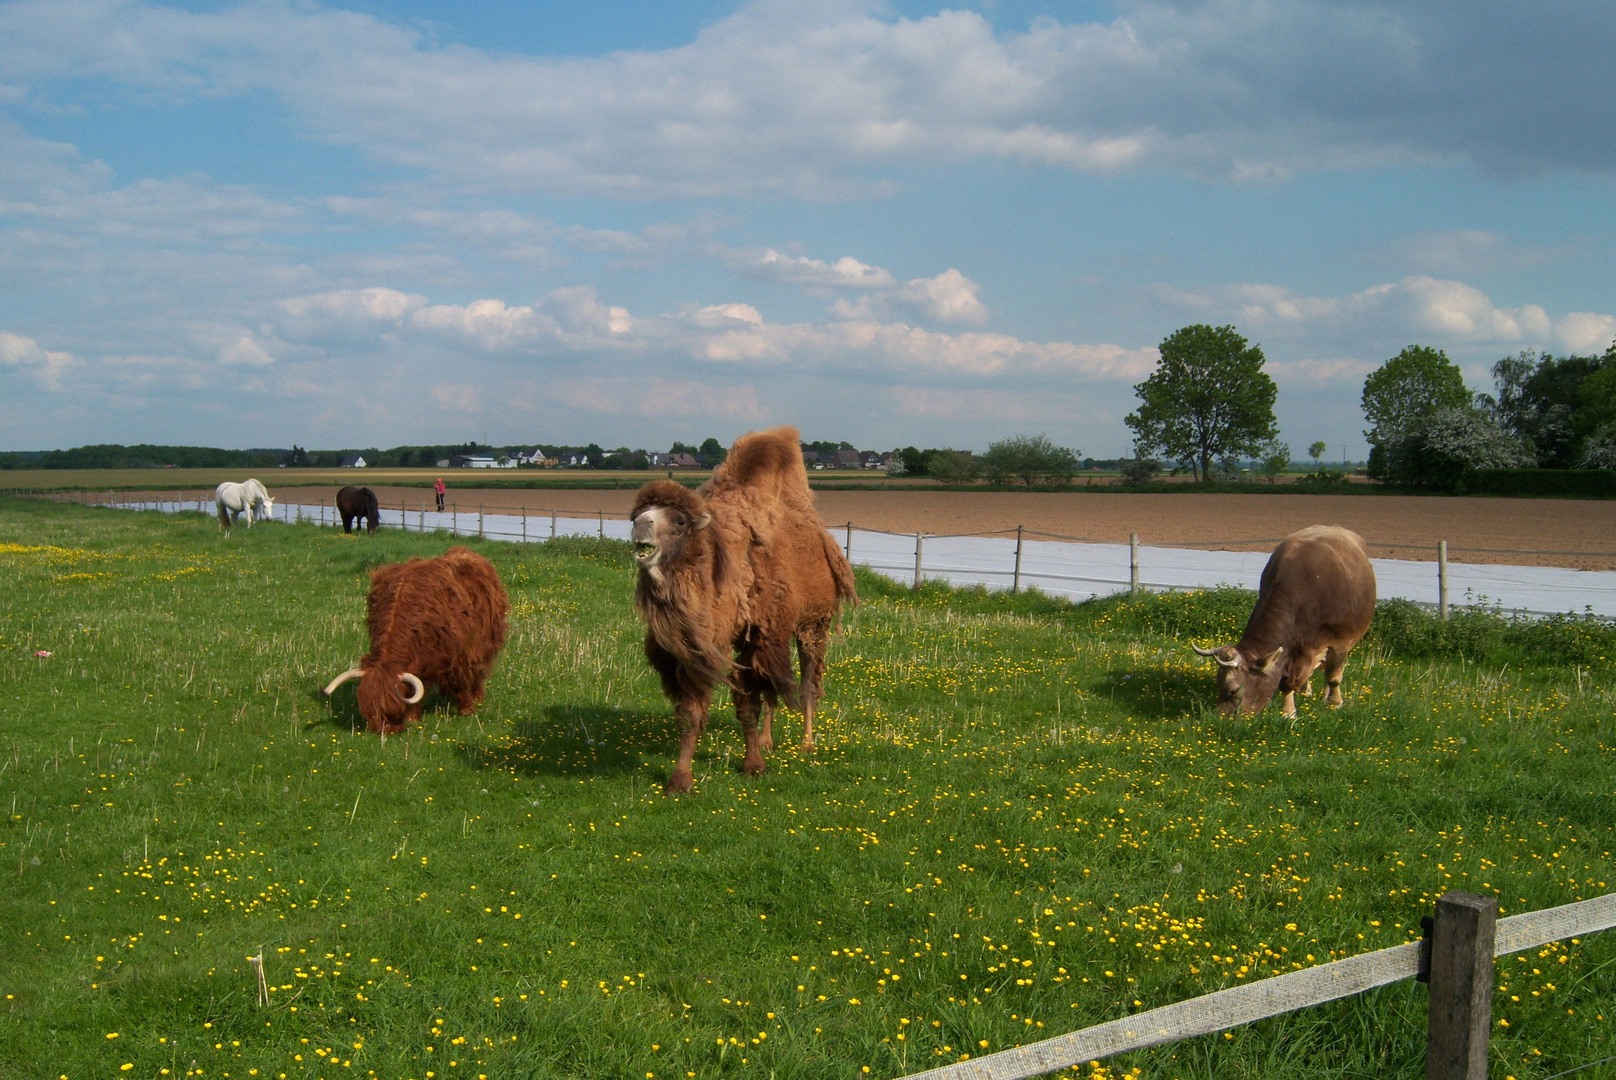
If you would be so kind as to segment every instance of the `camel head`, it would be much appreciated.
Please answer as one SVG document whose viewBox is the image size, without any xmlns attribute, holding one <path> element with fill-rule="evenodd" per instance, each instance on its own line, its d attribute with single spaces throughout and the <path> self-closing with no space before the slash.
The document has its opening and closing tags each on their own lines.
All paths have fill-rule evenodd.
<svg viewBox="0 0 1616 1080">
<path fill-rule="evenodd" d="M 1282 645 L 1266 655 L 1253 659 L 1248 657 L 1233 645 L 1209 650 L 1192 644 L 1192 648 L 1198 655 L 1215 659 L 1217 663 L 1218 706 L 1221 713 L 1229 716 L 1241 711 L 1255 713 L 1264 708 L 1275 694 L 1283 672 L 1282 660 L 1285 649 Z"/>
<path fill-rule="evenodd" d="M 655 481 L 642 487 L 631 515 L 635 559 L 639 569 L 660 582 L 663 568 L 678 562 L 693 537 L 711 523 L 711 517 L 700 495 L 673 481 Z"/>
</svg>

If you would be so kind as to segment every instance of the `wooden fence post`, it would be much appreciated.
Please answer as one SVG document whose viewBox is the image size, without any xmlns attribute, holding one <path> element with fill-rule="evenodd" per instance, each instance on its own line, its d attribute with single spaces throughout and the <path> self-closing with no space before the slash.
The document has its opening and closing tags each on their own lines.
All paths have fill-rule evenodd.
<svg viewBox="0 0 1616 1080">
<path fill-rule="evenodd" d="M 522 509 L 522 540 L 524 544 L 528 542 L 528 512 L 525 503 Z"/>
<path fill-rule="evenodd" d="M 597 511 L 598 517 L 598 537 L 603 540 L 604 536 L 604 517 L 603 510 Z"/>
<path fill-rule="evenodd" d="M 844 549 L 844 553 L 850 564 L 851 560 L 851 541 L 853 528 L 853 524 L 850 520 L 845 526 L 846 535 Z"/>
<path fill-rule="evenodd" d="M 451 535 L 458 535 L 458 506 L 457 501 L 451 504 L 452 523 L 451 524 Z"/>
<path fill-rule="evenodd" d="M 1130 533 L 1130 592 L 1136 593 L 1140 590 L 1139 575 L 1139 538 L 1137 533 Z"/>
<path fill-rule="evenodd" d="M 478 508 L 478 530 L 477 535 L 479 539 L 484 538 L 484 512 L 483 505 L 480 501 Z"/>
<path fill-rule="evenodd" d="M 1449 616 L 1447 541 L 1442 539 L 1438 544 L 1439 595 L 1438 606 L 1440 619 L 1447 620 Z"/>
<path fill-rule="evenodd" d="M 557 512 L 553 508 L 551 512 L 550 533 L 550 539 L 553 540 L 557 538 Z"/>
<path fill-rule="evenodd" d="M 923 533 L 917 531 L 915 535 L 915 562 L 913 588 L 917 590 L 922 586 L 922 557 Z"/>
<path fill-rule="evenodd" d="M 1012 593 L 1019 593 L 1022 563 L 1023 543 L 1023 526 L 1018 525 L 1014 561 L 1012 588 Z"/>
<path fill-rule="evenodd" d="M 1430 990 L 1425 1078 L 1429 1080 L 1487 1080 L 1497 905 L 1496 899 L 1452 890 L 1438 899 L 1432 930 L 1430 957 Z"/>
</svg>

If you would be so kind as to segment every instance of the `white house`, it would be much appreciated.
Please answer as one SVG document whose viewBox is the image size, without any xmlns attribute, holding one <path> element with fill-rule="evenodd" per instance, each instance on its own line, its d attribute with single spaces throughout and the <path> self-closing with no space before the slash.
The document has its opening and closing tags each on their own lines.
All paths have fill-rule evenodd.
<svg viewBox="0 0 1616 1080">
<path fill-rule="evenodd" d="M 339 462 L 339 467 L 344 468 L 366 468 L 367 464 L 364 458 L 360 455 L 348 455 L 341 458 Z"/>
</svg>

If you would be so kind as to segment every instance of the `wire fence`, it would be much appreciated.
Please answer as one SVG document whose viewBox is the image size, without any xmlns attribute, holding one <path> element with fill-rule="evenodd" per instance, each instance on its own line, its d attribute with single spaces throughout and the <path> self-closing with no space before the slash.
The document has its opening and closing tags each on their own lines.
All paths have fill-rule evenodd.
<svg viewBox="0 0 1616 1080">
<path fill-rule="evenodd" d="M 904 533 L 847 523 L 829 527 L 851 562 L 909 586 L 934 580 L 956 586 L 1015 591 L 1032 588 L 1074 602 L 1124 591 L 1181 591 L 1227 586 L 1256 590 L 1270 550 L 1280 537 L 1141 544 L 1136 533 L 1127 538 L 1072 535 L 1020 527 L 957 533 Z M 1564 567 L 1450 561 L 1450 554 L 1520 555 L 1541 558 L 1616 559 L 1616 552 L 1452 546 L 1445 540 L 1423 548 L 1436 559 L 1372 557 L 1380 598 L 1402 598 L 1447 616 L 1453 606 L 1482 607 L 1536 617 L 1569 613 L 1616 619 L 1616 571 L 1577 570 Z M 622 517 L 604 512 L 446 501 L 441 511 L 430 498 L 381 505 L 379 526 L 517 542 L 540 542 L 568 535 L 629 540 L 632 526 Z M 215 514 L 213 492 L 132 499 L 117 492 L 14 492 L 117 508 Z M 281 501 L 274 504 L 273 521 L 334 526 L 342 523 L 332 499 L 307 502 Z M 1370 541 L 1370 549 L 1391 555 L 1420 549 L 1411 543 Z"/>
</svg>

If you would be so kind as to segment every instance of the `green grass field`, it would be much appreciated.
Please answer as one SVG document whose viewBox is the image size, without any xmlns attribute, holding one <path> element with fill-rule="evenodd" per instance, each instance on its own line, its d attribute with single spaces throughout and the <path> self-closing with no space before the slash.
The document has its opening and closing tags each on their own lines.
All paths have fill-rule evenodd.
<svg viewBox="0 0 1616 1080">
<path fill-rule="evenodd" d="M 1521 627 L 1481 613 L 1439 624 L 1406 606 L 1389 606 L 1347 672 L 1348 709 L 1224 720 L 1209 710 L 1213 678 L 1186 643 L 1233 640 L 1252 599 L 1233 590 L 1069 605 L 1037 596 L 903 589 L 861 574 L 864 599 L 833 646 L 818 753 L 775 750 L 765 778 L 742 778 L 734 713 L 721 701 L 699 754 L 694 795 L 662 798 L 677 731 L 640 651 L 626 544 L 474 545 L 497 564 L 513 599 L 512 635 L 479 714 L 462 719 L 440 705 L 409 736 L 382 741 L 356 726 L 351 686 L 326 704 L 318 687 L 360 657 L 367 567 L 448 547 L 448 537 L 267 525 L 220 538 L 212 521 L 0 499 L 0 808 L 0 1077 L 461 1078 L 891 1077 L 1068 1031 L 1240 982 L 1407 940 L 1436 895 L 1452 887 L 1497 895 L 1508 914 L 1616 891 L 1616 631 L 1578 619 Z M 1409 982 L 1224 1034 L 1133 1054 L 1072 1075 L 1172 1077 L 1412 1077 L 1421 1073 L 1426 989 Z M 1498 961 L 1493 1076 L 1531 1080 L 1616 1052 L 1616 931 Z M 796 718 L 785 714 L 777 742 L 795 746 Z M 260 955 L 269 1004 L 256 1000 Z"/>
</svg>

